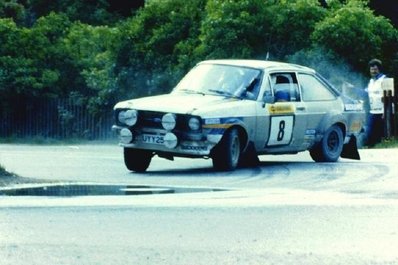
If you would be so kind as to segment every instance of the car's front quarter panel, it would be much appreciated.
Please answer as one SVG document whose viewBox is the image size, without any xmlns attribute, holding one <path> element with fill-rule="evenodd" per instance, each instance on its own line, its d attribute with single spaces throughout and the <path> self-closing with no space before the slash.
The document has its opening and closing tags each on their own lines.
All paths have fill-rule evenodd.
<svg viewBox="0 0 398 265">
<path fill-rule="evenodd" d="M 209 107 L 205 109 L 196 111 L 194 113 L 202 117 L 204 133 L 208 136 L 208 139 L 212 139 L 216 143 L 221 140 L 221 138 L 225 132 L 225 131 L 234 126 L 240 127 L 246 132 L 249 139 L 254 137 L 256 128 L 256 117 L 255 106 L 257 102 L 249 100 L 230 99 L 229 102 L 222 105 L 214 106 Z"/>
</svg>

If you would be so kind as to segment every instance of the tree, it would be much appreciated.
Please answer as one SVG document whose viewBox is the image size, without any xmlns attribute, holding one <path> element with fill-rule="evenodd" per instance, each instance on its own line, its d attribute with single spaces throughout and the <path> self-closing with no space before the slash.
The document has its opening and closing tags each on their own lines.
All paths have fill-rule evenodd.
<svg viewBox="0 0 398 265">
<path fill-rule="evenodd" d="M 62 97 L 67 95 L 73 76 L 70 71 L 71 69 L 71 62 L 67 60 L 67 54 L 63 44 L 63 40 L 69 30 L 71 23 L 65 14 L 50 13 L 49 15 L 39 18 L 31 29 L 24 28 L 25 33 L 23 40 L 24 51 L 20 56 L 31 59 L 37 72 L 36 78 L 39 83 L 35 86 L 27 86 L 26 90 L 38 90 L 38 96 L 51 97 Z"/>
<path fill-rule="evenodd" d="M 203 58 L 249 58 L 260 54 L 265 57 L 270 38 L 269 31 L 272 16 L 267 7 L 270 5 L 261 0 L 245 1 L 234 0 L 230 1 L 222 0 L 209 0 L 206 5 L 205 16 L 201 24 L 200 45 L 196 51 L 198 57 Z"/>
<path fill-rule="evenodd" d="M 68 64 L 65 62 L 61 42 L 63 35 L 67 30 L 69 24 L 67 18 L 61 15 L 51 14 L 47 17 L 44 17 L 39 19 L 33 28 L 18 27 L 11 19 L 0 19 L 0 35 L 2 38 L 0 45 L 0 100 L 1 111 L 8 113 L 14 112 L 18 117 L 22 117 L 26 114 L 33 99 L 64 96 L 67 88 L 67 76 L 64 75 L 63 69 L 68 69 Z M 14 106 L 20 106 L 18 109 Z"/>
<path fill-rule="evenodd" d="M 268 44 L 272 57 L 282 61 L 287 56 L 293 54 L 302 49 L 310 47 L 312 43 L 310 37 L 317 23 L 323 20 L 327 13 L 325 9 L 321 7 L 318 1 L 298 0 L 296 1 L 280 1 L 280 3 L 272 5 L 269 9 L 271 14 L 273 14 L 270 29 L 270 36 Z"/>
<path fill-rule="evenodd" d="M 314 44 L 325 47 L 335 52 L 355 68 L 363 70 L 367 69 L 367 62 L 372 58 L 376 57 L 381 59 L 388 64 L 397 52 L 398 43 L 397 40 L 397 32 L 385 17 L 375 16 L 370 9 L 364 6 L 358 2 L 354 1 L 344 6 L 329 13 L 327 17 L 316 25 L 315 29 L 311 36 Z"/>
<path fill-rule="evenodd" d="M 79 82 L 69 89 L 69 95 L 79 98 L 82 103 L 86 104 L 92 113 L 100 114 L 103 111 L 109 111 L 113 106 L 116 101 L 117 95 L 116 77 L 114 74 L 114 65 L 115 59 L 112 51 L 118 39 L 119 33 L 117 28 L 102 26 L 92 26 L 78 22 L 74 22 L 67 36 L 65 36 L 64 42 L 65 48 L 70 59 L 74 64 L 73 66 L 76 71 Z"/>
<path fill-rule="evenodd" d="M 116 70 L 118 78 L 118 85 L 121 94 L 132 97 L 151 95 L 169 91 L 171 87 L 175 85 L 187 68 L 189 68 L 196 60 L 191 57 L 198 41 L 199 27 L 204 6 L 205 0 L 189 2 L 182 0 L 151 0 L 143 9 L 139 10 L 135 16 L 128 20 L 120 26 L 120 39 L 119 44 L 114 52 L 117 54 L 116 66 Z"/>
<path fill-rule="evenodd" d="M 0 19 L 0 36 L 2 36 L 2 42 L 0 42 L 0 97 L 3 105 L 13 105 L 14 103 L 13 99 L 19 94 L 26 94 L 30 92 L 26 90 L 26 87 L 34 87 L 38 86 L 37 73 L 32 59 L 25 56 L 24 55 L 25 42 L 26 36 L 30 32 L 18 28 L 12 19 Z"/>
<path fill-rule="evenodd" d="M 110 8 L 111 4 L 106 0 L 30 0 L 26 1 L 17 1 L 24 10 L 24 16 L 23 23 L 19 24 L 30 27 L 35 24 L 36 20 L 42 17 L 48 16 L 52 12 L 66 14 L 69 20 L 74 21 L 79 21 L 94 25 L 100 25 L 114 23 L 121 19 L 123 17 L 117 12 L 111 12 Z M 11 2 L 16 0 L 7 0 Z"/>
<path fill-rule="evenodd" d="M 11 18 L 18 23 L 23 23 L 25 19 L 25 9 L 23 5 L 17 1 L 15 0 L 0 0 L 0 18 Z"/>
</svg>

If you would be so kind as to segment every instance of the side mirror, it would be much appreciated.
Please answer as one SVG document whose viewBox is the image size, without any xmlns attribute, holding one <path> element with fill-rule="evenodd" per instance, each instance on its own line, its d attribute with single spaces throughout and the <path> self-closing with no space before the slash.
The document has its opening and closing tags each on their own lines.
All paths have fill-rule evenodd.
<svg viewBox="0 0 398 265">
<path fill-rule="evenodd" d="M 264 103 L 272 104 L 275 103 L 275 97 L 272 95 L 265 95 L 263 98 Z"/>
</svg>

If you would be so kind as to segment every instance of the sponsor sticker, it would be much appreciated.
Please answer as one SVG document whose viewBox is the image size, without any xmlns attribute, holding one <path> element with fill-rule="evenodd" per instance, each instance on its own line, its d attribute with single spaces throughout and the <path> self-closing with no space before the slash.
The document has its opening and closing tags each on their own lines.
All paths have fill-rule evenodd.
<svg viewBox="0 0 398 265">
<path fill-rule="evenodd" d="M 274 104 L 268 105 L 268 110 L 270 114 L 290 114 L 295 112 L 295 106 L 292 104 L 285 104 L 278 103 Z"/>
<path fill-rule="evenodd" d="M 209 118 L 204 120 L 204 123 L 203 128 L 208 129 L 226 129 L 238 123 L 242 120 L 242 117 L 227 117 L 223 118 Z"/>
<path fill-rule="evenodd" d="M 363 109 L 363 108 L 362 104 L 358 103 L 356 104 L 345 104 L 345 110 L 348 111 L 362 111 Z"/>
<path fill-rule="evenodd" d="M 221 122 L 220 118 L 208 118 L 207 120 L 206 118 L 204 124 L 208 125 L 211 124 L 220 124 Z"/>
<path fill-rule="evenodd" d="M 315 135 L 316 134 L 316 130 L 314 129 L 308 129 L 305 131 L 305 135 Z"/>
</svg>

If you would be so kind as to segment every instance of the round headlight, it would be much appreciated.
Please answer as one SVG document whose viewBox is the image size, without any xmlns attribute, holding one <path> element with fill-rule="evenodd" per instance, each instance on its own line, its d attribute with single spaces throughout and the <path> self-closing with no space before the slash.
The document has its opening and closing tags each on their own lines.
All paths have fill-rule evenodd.
<svg viewBox="0 0 398 265">
<path fill-rule="evenodd" d="M 190 129 L 193 130 L 198 130 L 200 127 L 200 122 L 198 118 L 194 117 L 193 117 L 189 119 L 189 123 L 188 124 Z"/>
<path fill-rule="evenodd" d="M 118 114 L 118 120 L 120 123 L 124 123 L 125 121 L 125 117 L 124 119 L 125 113 L 127 111 L 120 111 Z"/>
<path fill-rule="evenodd" d="M 123 128 L 120 132 L 119 136 L 120 138 L 120 142 L 124 144 L 127 144 L 131 142 L 133 138 L 133 134 L 132 133 L 129 129 L 125 128 Z"/>
<path fill-rule="evenodd" d="M 166 147 L 171 149 L 176 147 L 178 143 L 178 140 L 176 135 L 172 133 L 168 132 L 170 133 L 166 133 L 166 135 L 164 137 L 164 144 Z"/>
<path fill-rule="evenodd" d="M 166 113 L 162 118 L 162 124 L 163 128 L 169 131 L 174 129 L 176 125 L 176 117 L 175 115 L 171 113 Z"/>
<path fill-rule="evenodd" d="M 124 123 L 128 125 L 128 126 L 132 126 L 136 124 L 137 120 L 137 115 L 138 117 L 137 113 L 138 114 L 136 110 L 127 110 L 124 114 Z"/>
</svg>

